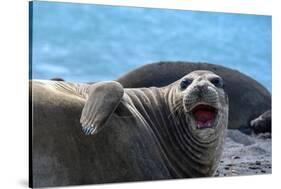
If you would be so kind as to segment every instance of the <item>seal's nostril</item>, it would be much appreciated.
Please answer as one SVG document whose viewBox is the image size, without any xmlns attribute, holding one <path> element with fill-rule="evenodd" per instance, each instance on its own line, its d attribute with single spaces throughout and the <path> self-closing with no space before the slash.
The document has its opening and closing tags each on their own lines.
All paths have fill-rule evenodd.
<svg viewBox="0 0 281 189">
<path fill-rule="evenodd" d="M 199 90 L 201 92 L 207 89 L 207 86 L 203 84 L 199 84 L 201 85 L 197 85 L 199 86 L 197 87 Z"/>
</svg>

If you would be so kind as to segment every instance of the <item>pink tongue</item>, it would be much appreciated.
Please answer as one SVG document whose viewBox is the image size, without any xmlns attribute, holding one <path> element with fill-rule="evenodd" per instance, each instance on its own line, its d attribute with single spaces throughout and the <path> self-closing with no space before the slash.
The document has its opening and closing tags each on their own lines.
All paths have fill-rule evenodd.
<svg viewBox="0 0 281 189">
<path fill-rule="evenodd" d="M 200 109 L 196 111 L 195 110 L 194 115 L 195 119 L 199 128 L 201 128 L 210 127 L 215 116 L 215 113 L 212 111 L 204 109 Z"/>
</svg>

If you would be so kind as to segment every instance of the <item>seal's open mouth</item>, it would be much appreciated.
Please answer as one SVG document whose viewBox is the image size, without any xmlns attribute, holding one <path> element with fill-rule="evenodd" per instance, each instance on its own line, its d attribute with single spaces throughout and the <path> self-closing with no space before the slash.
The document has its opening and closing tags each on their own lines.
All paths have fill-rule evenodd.
<svg viewBox="0 0 281 189">
<path fill-rule="evenodd" d="M 197 128 L 201 129 L 213 127 L 216 117 L 217 113 L 217 109 L 209 105 L 205 105 L 201 104 L 196 106 L 192 109 L 192 113 L 196 123 L 197 127 Z"/>
</svg>

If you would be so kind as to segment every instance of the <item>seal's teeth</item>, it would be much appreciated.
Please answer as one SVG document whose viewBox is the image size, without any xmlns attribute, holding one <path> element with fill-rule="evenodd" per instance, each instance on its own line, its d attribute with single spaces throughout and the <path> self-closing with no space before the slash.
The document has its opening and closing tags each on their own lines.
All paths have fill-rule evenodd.
<svg viewBox="0 0 281 189">
<path fill-rule="evenodd" d="M 92 129 L 94 126 L 94 124 L 91 124 Z"/>
</svg>

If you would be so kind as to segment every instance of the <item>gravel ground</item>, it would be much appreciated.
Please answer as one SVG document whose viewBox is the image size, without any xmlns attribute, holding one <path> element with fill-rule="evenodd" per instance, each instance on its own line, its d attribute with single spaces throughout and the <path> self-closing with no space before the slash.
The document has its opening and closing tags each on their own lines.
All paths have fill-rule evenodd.
<svg viewBox="0 0 281 189">
<path fill-rule="evenodd" d="M 251 135 L 253 136 L 246 135 L 237 130 L 228 130 L 227 136 L 225 142 L 224 151 L 221 159 L 220 164 L 215 176 L 233 176 L 248 175 L 267 174 L 271 174 L 272 166 L 272 149 L 271 134 L 267 133 L 258 135 Z"/>
</svg>

